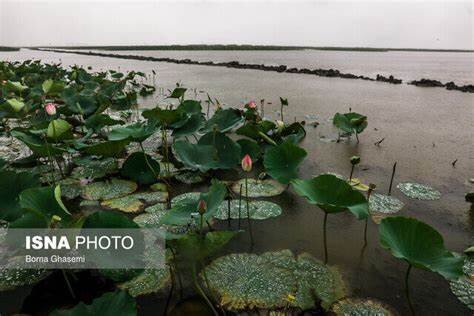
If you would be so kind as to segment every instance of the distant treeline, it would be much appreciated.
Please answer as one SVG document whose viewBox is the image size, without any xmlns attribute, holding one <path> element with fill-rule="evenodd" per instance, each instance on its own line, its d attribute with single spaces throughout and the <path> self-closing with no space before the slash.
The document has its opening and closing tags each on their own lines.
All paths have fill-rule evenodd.
<svg viewBox="0 0 474 316">
<path fill-rule="evenodd" d="M 15 47 L 10 47 L 4 46 L 0 46 L 0 51 L 17 51 L 21 48 Z"/>
<path fill-rule="evenodd" d="M 213 45 L 196 44 L 192 45 L 144 45 L 122 46 L 60 46 L 50 47 L 48 48 L 71 49 L 88 49 L 99 50 L 118 51 L 153 50 L 181 50 L 185 51 L 200 50 L 267 50 L 271 51 L 282 50 L 316 50 L 339 51 L 357 51 L 380 52 L 396 51 L 445 52 L 474 52 L 474 50 L 446 49 L 425 49 L 403 48 L 383 48 L 361 47 L 324 47 L 302 46 L 287 46 L 265 45 L 238 45 L 234 44 L 230 45 Z"/>
</svg>

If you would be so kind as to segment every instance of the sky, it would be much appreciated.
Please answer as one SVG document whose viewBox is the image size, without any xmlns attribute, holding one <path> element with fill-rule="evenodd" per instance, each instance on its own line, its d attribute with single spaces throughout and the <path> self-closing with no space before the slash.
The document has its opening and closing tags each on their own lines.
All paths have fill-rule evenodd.
<svg viewBox="0 0 474 316">
<path fill-rule="evenodd" d="M 456 49 L 474 49 L 474 0 L 452 1 L 383 0 L 345 1 L 301 0 L 283 1 L 257 0 L 251 1 L 211 0 L 119 0 L 0 0 L 0 46 L 83 45 L 144 45 L 191 44 L 246 44 L 365 47 Z"/>
</svg>

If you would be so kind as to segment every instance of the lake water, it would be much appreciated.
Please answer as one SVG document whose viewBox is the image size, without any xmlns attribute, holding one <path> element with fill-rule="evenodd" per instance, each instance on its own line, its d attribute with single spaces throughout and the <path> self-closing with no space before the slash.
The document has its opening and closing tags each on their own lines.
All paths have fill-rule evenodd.
<svg viewBox="0 0 474 316">
<path fill-rule="evenodd" d="M 396 161 L 398 165 L 395 183 L 411 181 L 429 184 L 442 192 L 440 201 L 420 201 L 408 199 L 396 187 L 392 194 L 405 203 L 405 208 L 398 214 L 417 218 L 435 227 L 444 237 L 446 246 L 451 250 L 460 252 L 474 243 L 474 212 L 464 200 L 465 193 L 474 190 L 468 179 L 474 177 L 474 95 L 440 88 L 421 88 L 404 84 L 400 85 L 294 74 L 151 62 L 23 50 L 19 52 L 0 53 L 1 60 L 41 59 L 46 62 L 92 66 L 93 70 L 112 69 L 143 71 L 150 74 L 152 69 L 157 72 L 156 85 L 164 89 L 172 88 L 177 81 L 190 89 L 191 97 L 205 98 L 207 93 L 228 105 L 239 106 L 252 99 L 272 102 L 265 107 L 266 115 L 274 117 L 279 109 L 279 96 L 288 98 L 290 105 L 285 111 L 287 121 L 307 119 L 320 121 L 317 128 L 308 127 L 308 134 L 302 145 L 309 153 L 300 171 L 301 177 L 306 178 L 328 171 L 348 175 L 350 169 L 349 158 L 354 155 L 360 155 L 363 161 L 354 173 L 366 183 L 375 183 L 382 194 L 387 192 L 392 165 Z M 404 79 L 426 77 L 439 80 L 472 83 L 472 55 L 447 53 L 371 53 L 305 52 L 132 52 L 156 56 L 194 58 L 200 54 L 203 60 L 233 60 L 237 56 L 247 56 L 242 62 L 280 63 L 301 67 L 333 67 L 345 71 L 370 75 L 386 72 Z M 328 217 L 328 241 L 329 263 L 339 268 L 347 283 L 349 293 L 354 296 L 376 298 L 391 305 L 403 315 L 408 314 L 403 280 L 407 264 L 392 257 L 390 253 L 379 246 L 377 225 L 370 220 L 368 230 L 368 247 L 362 252 L 364 223 L 357 221 L 351 214 L 335 214 Z M 253 252 L 259 252 L 288 248 L 296 252 L 308 252 L 319 258 L 323 258 L 322 229 L 323 213 L 290 190 L 275 199 L 284 209 L 283 215 L 277 218 L 257 222 L 253 225 L 256 242 Z M 437 274 L 413 269 L 410 281 L 412 299 L 419 315 L 469 315 L 473 314 L 450 292 L 448 282 Z M 344 112 L 350 109 L 368 116 L 369 127 L 360 136 L 360 145 L 354 141 L 338 143 L 321 141 L 321 137 L 331 138 L 337 135 L 328 119 L 338 112 Z M 244 252 L 249 250 L 248 235 L 244 234 L 232 242 L 227 251 Z M 7 303 L 17 292 L 6 292 L 0 302 L 0 310 L 19 311 Z M 156 315 L 159 301 L 145 304 L 141 309 L 141 315 Z M 313 53 L 325 57 L 326 64 L 305 64 Z M 382 54 L 398 56 L 396 68 L 392 62 L 384 66 Z M 152 106 L 164 97 L 158 96 L 143 101 L 143 106 Z M 344 54 L 354 55 L 362 54 L 352 62 L 343 58 Z M 361 56 L 373 56 L 373 64 L 361 61 Z M 406 65 L 402 61 L 409 54 L 416 57 Z M 379 148 L 373 144 L 383 138 L 383 142 Z M 450 163 L 458 159 L 454 168 Z M 291 62 L 286 58 L 293 55 Z M 297 55 L 306 57 L 298 60 Z M 427 62 L 419 64 L 418 59 Z"/>
</svg>

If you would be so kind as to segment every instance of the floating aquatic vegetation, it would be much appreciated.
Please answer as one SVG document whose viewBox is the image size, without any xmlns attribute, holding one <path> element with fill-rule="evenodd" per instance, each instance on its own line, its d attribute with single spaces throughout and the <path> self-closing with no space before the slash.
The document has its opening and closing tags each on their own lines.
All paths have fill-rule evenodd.
<svg viewBox="0 0 474 316">
<path fill-rule="evenodd" d="M 101 205 L 105 208 L 112 209 L 116 209 L 128 213 L 137 213 L 142 211 L 147 204 L 162 203 L 166 201 L 168 196 L 168 192 L 162 192 L 159 191 L 155 192 L 151 192 L 137 193 L 113 199 L 101 201 Z"/>
<path fill-rule="evenodd" d="M 171 163 L 161 161 L 159 162 L 160 168 L 160 172 L 159 174 L 161 178 L 169 178 L 175 176 L 178 172 L 179 170 Z"/>
<path fill-rule="evenodd" d="M 371 212 L 374 212 L 386 214 L 394 214 L 400 211 L 404 207 L 404 203 L 392 196 L 376 193 L 372 193 L 369 200 L 369 208 Z"/>
<path fill-rule="evenodd" d="M 376 316 L 393 316 L 398 315 L 392 308 L 385 304 L 376 300 L 372 299 L 346 298 L 335 303 L 331 308 L 331 312 L 336 316 L 344 316 L 351 315 L 356 316 L 361 315 L 367 316 L 371 315 Z"/>
<path fill-rule="evenodd" d="M 135 181 L 140 184 L 146 185 L 156 182 L 159 176 L 160 172 L 160 165 L 157 161 L 147 154 L 145 154 L 142 152 L 135 152 L 130 155 L 126 160 L 122 166 L 121 173 L 124 177 L 131 179 Z"/>
<path fill-rule="evenodd" d="M 195 184 L 203 182 L 205 179 L 199 173 L 190 171 L 186 171 L 188 172 L 183 172 L 175 175 L 175 179 L 183 183 L 188 184 Z"/>
<path fill-rule="evenodd" d="M 137 184 L 131 181 L 114 178 L 110 180 L 103 181 L 99 182 L 95 182 L 87 185 L 83 188 L 82 197 L 88 200 L 105 200 L 117 198 L 133 193 L 137 188 Z"/>
<path fill-rule="evenodd" d="M 270 197 L 279 195 L 285 191 L 285 187 L 277 181 L 269 179 L 261 180 L 249 178 L 248 181 L 248 197 Z M 234 193 L 240 194 L 240 189 L 242 185 L 242 195 L 247 196 L 245 189 L 245 179 L 241 179 L 232 184 L 231 188 Z"/>
<path fill-rule="evenodd" d="M 279 216 L 283 212 L 280 206 L 272 202 L 264 201 L 249 201 L 249 213 L 251 219 L 260 220 L 266 219 Z M 238 200 L 231 200 L 230 203 L 230 215 L 231 219 L 239 219 L 239 203 L 240 205 L 240 218 L 245 218 L 247 215 L 246 211 L 246 207 L 244 203 L 240 204 Z M 214 217 L 221 220 L 225 220 L 228 219 L 229 210 L 228 207 L 228 202 L 224 201 L 219 208 Z"/>
<path fill-rule="evenodd" d="M 76 179 L 71 178 L 67 178 L 58 182 L 61 188 L 61 196 L 67 199 L 74 199 L 80 196 L 82 191 L 82 188 L 80 182 Z"/>
<path fill-rule="evenodd" d="M 34 284 L 47 277 L 51 272 L 47 270 L 41 269 L 28 269 L 20 268 L 23 257 L 16 257 L 0 269 L 0 291 L 4 291 L 11 290 L 17 287 L 30 285 Z"/>
<path fill-rule="evenodd" d="M 172 206 L 177 206 L 175 205 L 183 204 L 183 202 L 190 201 L 195 201 L 197 202 L 201 194 L 201 192 L 188 192 L 176 196 L 172 198 L 171 202 Z"/>
<path fill-rule="evenodd" d="M 121 290 L 117 290 L 114 292 L 108 292 L 93 300 L 90 305 L 81 302 L 72 308 L 68 309 L 56 309 L 49 315 L 54 316 L 92 316 L 96 315 L 111 316 L 115 316 L 119 315 L 124 316 L 137 316 L 137 310 L 136 303 L 133 297 L 129 295 L 126 291 Z"/>
<path fill-rule="evenodd" d="M 78 179 L 88 178 L 92 179 L 96 179 L 104 177 L 107 175 L 114 173 L 118 170 L 118 163 L 116 159 L 110 157 L 100 160 L 95 160 L 89 159 L 77 160 L 75 163 L 79 165 L 72 171 L 71 177 Z"/>
<path fill-rule="evenodd" d="M 334 302 L 342 297 L 344 293 L 339 273 L 307 254 L 302 254 L 295 258 L 289 249 L 278 252 L 270 252 L 259 255 L 246 253 L 229 255 L 218 258 L 205 268 L 205 274 L 201 274 L 207 278 L 211 291 L 218 295 L 219 304 L 229 310 L 254 309 L 276 309 L 289 306 L 294 306 L 303 309 L 308 309 L 315 306 L 313 293 L 322 300 L 322 304 L 326 309 Z M 294 301 L 288 301 L 289 296 L 295 297 Z"/>
<path fill-rule="evenodd" d="M 441 193 L 429 186 L 424 184 L 414 183 L 410 183 L 401 183 L 397 185 L 397 188 L 408 197 L 421 200 L 437 200 L 441 198 Z"/>
<path fill-rule="evenodd" d="M 170 282 L 171 278 L 169 269 L 166 264 L 163 268 L 159 269 L 146 269 L 141 273 L 132 279 L 126 282 L 122 283 L 118 285 L 119 288 L 126 291 L 133 297 L 135 297 L 152 293 L 155 293 L 165 288 Z"/>
<path fill-rule="evenodd" d="M 472 310 L 474 310 L 474 258 L 466 258 L 464 262 L 463 269 L 464 275 L 458 279 L 450 282 L 450 287 L 453 294 L 463 303 Z"/>
</svg>

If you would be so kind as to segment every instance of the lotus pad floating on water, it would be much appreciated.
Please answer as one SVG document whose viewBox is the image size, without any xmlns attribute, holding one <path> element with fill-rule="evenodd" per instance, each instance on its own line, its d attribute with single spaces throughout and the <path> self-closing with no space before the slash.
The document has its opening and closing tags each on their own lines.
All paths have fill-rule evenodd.
<svg viewBox="0 0 474 316">
<path fill-rule="evenodd" d="M 281 207 L 274 203 L 266 201 L 249 201 L 249 211 L 251 219 L 261 220 L 281 215 L 282 211 Z M 219 208 L 217 212 L 214 217 L 221 220 L 225 220 L 228 219 L 228 202 L 224 201 Z M 230 215 L 231 219 L 239 219 L 239 200 L 232 200 L 230 203 Z M 246 202 L 241 200 L 240 206 L 240 210 L 241 218 L 246 218 L 247 216 Z"/>
<path fill-rule="evenodd" d="M 132 297 L 135 297 L 152 293 L 155 293 L 167 286 L 170 280 L 170 274 L 167 265 L 161 269 L 145 269 L 142 273 L 130 280 L 117 286 L 120 288 L 127 291 Z"/>
<path fill-rule="evenodd" d="M 113 173 L 118 170 L 118 163 L 116 159 L 112 158 L 106 158 L 102 160 L 88 160 L 83 162 L 77 163 L 80 165 L 75 168 L 72 172 L 71 176 L 76 179 L 87 178 L 95 179 L 100 178 Z"/>
<path fill-rule="evenodd" d="M 188 193 L 181 194 L 174 197 L 171 201 L 172 206 L 175 206 L 188 200 L 197 201 L 199 198 L 201 194 L 201 192 L 186 192 Z"/>
<path fill-rule="evenodd" d="M 354 316 L 392 316 L 397 314 L 392 308 L 376 300 L 371 299 L 345 298 L 335 303 L 331 308 L 331 312 L 336 316 L 345 316 L 349 315 Z"/>
<path fill-rule="evenodd" d="M 67 199 L 73 199 L 79 196 L 80 196 L 81 192 L 82 192 L 82 188 L 79 181 L 75 179 L 69 178 L 68 178 L 58 182 L 61 188 L 61 196 Z"/>
<path fill-rule="evenodd" d="M 5 291 L 13 289 L 20 286 L 32 285 L 48 276 L 50 273 L 50 271 L 42 269 L 26 269 L 20 268 L 20 264 L 21 256 L 16 258 L 5 266 L 0 269 L 0 291 Z"/>
<path fill-rule="evenodd" d="M 318 260 L 307 254 L 301 254 L 296 258 L 288 249 L 278 252 L 270 252 L 260 255 L 244 253 L 240 254 L 233 254 L 218 258 L 205 268 L 205 274 L 209 282 L 210 290 L 219 296 L 218 300 L 221 305 L 230 310 L 236 310 L 249 308 L 266 309 L 275 309 L 285 307 L 289 305 L 303 309 L 311 308 L 316 304 L 313 300 L 314 294 L 321 299 L 323 307 L 327 307 L 343 296 L 341 276 L 334 270 L 323 264 Z M 288 301 L 293 296 L 294 300 Z"/>
<path fill-rule="evenodd" d="M 195 172 L 185 172 L 183 173 L 182 173 L 175 175 L 176 180 L 186 184 L 194 184 L 199 183 L 204 181 L 204 178 L 199 174 Z"/>
<path fill-rule="evenodd" d="M 411 183 L 405 182 L 407 183 L 401 183 L 397 185 L 397 188 L 408 197 L 421 200 L 438 200 L 441 196 L 440 192 L 427 185 L 416 183 Z"/>
<path fill-rule="evenodd" d="M 271 179 L 266 180 L 248 179 L 248 197 L 269 197 L 276 196 L 284 192 L 285 188 L 284 186 L 275 180 L 269 180 Z M 236 194 L 240 194 L 240 187 L 242 184 L 242 195 L 246 197 L 245 186 L 245 179 L 241 179 L 233 184 L 231 188 Z"/>
<path fill-rule="evenodd" d="M 371 212 L 375 212 L 387 214 L 394 214 L 400 211 L 404 206 L 403 202 L 392 196 L 377 193 L 373 193 L 370 197 L 369 202 L 369 208 Z"/>
<path fill-rule="evenodd" d="M 466 258 L 463 268 L 463 271 L 465 275 L 457 280 L 450 282 L 451 290 L 456 297 L 469 308 L 474 311 L 474 258 Z"/>
<path fill-rule="evenodd" d="M 82 197 L 88 200 L 105 200 L 117 198 L 133 193 L 137 189 L 137 185 L 135 182 L 113 178 L 108 181 L 95 182 L 88 185 L 83 188 Z"/>
<path fill-rule="evenodd" d="M 168 192 L 147 192 L 143 193 L 138 193 L 118 198 L 103 201 L 101 204 L 104 208 L 115 209 L 128 213 L 136 213 L 142 211 L 146 204 L 150 204 L 154 203 L 165 202 L 168 196 Z"/>
</svg>

